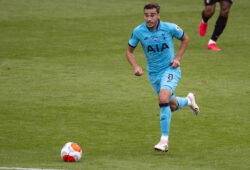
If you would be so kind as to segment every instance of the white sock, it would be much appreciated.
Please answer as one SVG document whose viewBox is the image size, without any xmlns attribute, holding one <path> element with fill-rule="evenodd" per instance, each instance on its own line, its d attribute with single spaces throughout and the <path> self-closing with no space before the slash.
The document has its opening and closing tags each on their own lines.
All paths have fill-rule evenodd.
<svg viewBox="0 0 250 170">
<path fill-rule="evenodd" d="M 191 104 L 191 99 L 190 101 L 189 97 L 186 97 L 188 101 L 188 106 L 192 105 Z"/>
<path fill-rule="evenodd" d="M 168 136 L 161 136 L 161 137 L 160 141 L 168 142 Z"/>
<path fill-rule="evenodd" d="M 210 39 L 208 43 L 208 45 L 211 44 L 215 43 L 216 45 L 216 41 L 215 41 L 211 39 Z"/>
</svg>

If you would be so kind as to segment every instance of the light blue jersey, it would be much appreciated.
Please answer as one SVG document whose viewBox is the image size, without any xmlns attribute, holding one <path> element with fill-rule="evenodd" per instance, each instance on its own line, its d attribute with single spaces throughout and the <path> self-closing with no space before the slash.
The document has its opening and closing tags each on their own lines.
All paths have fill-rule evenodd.
<svg viewBox="0 0 250 170">
<path fill-rule="evenodd" d="M 160 118 L 162 137 L 169 136 L 170 123 L 171 119 L 171 110 L 170 105 L 171 101 L 175 98 L 174 93 L 176 87 L 181 77 L 180 67 L 174 68 L 171 67 L 171 60 L 175 59 L 174 52 L 174 47 L 173 38 L 182 39 L 184 33 L 182 29 L 175 24 L 163 22 L 159 20 L 158 24 L 157 29 L 152 31 L 148 29 L 146 23 L 144 23 L 135 28 L 131 37 L 129 41 L 129 46 L 134 48 L 141 42 L 147 61 L 147 68 L 150 82 L 152 85 L 158 97 L 160 90 L 165 89 L 169 90 L 171 92 L 171 96 L 168 103 L 160 103 L 160 107 L 161 113 Z M 188 104 L 188 99 L 184 98 L 176 97 L 178 104 L 178 109 L 182 108 Z"/>
<path fill-rule="evenodd" d="M 173 38 L 181 39 L 183 37 L 184 33 L 182 29 L 175 24 L 171 23 L 163 22 L 159 20 L 159 23 L 157 29 L 152 31 L 147 28 L 146 23 L 144 23 L 135 28 L 131 37 L 128 44 L 132 47 L 136 47 L 139 41 L 140 41 L 147 59 L 147 69 L 149 73 L 152 72 L 158 72 L 167 68 L 171 66 L 171 60 L 175 59 L 174 53 L 174 49 Z"/>
</svg>

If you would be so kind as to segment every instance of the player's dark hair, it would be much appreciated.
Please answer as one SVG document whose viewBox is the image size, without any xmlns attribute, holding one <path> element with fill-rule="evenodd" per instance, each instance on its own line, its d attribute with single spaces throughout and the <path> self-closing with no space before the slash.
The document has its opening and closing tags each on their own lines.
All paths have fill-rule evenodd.
<svg viewBox="0 0 250 170">
<path fill-rule="evenodd" d="M 158 3 L 152 2 L 150 3 L 149 3 L 144 6 L 144 10 L 147 9 L 151 9 L 156 8 L 158 14 L 159 12 L 160 14 L 160 7 Z"/>
</svg>

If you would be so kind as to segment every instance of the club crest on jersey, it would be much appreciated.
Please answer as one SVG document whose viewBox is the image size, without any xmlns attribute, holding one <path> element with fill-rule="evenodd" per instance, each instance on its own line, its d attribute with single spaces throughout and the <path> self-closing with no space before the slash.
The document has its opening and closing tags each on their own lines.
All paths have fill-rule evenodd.
<svg viewBox="0 0 250 170">
<path fill-rule="evenodd" d="M 154 42 L 158 41 L 158 37 L 152 37 L 152 39 Z"/>
<path fill-rule="evenodd" d="M 164 40 L 166 39 L 165 34 L 163 32 L 162 36 Z"/>
</svg>

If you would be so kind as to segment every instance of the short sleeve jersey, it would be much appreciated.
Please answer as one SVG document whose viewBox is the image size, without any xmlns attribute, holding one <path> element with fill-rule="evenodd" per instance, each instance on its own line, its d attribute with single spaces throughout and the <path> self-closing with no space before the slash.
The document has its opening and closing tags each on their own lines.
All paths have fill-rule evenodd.
<svg viewBox="0 0 250 170">
<path fill-rule="evenodd" d="M 182 29 L 175 24 L 171 23 L 163 22 L 159 20 L 159 25 L 158 23 L 157 29 L 152 31 L 147 28 L 146 23 L 144 23 L 135 28 L 131 37 L 128 44 L 132 47 L 135 48 L 137 45 L 139 41 L 140 41 L 147 59 L 147 68 L 148 72 L 158 72 L 162 70 L 171 66 L 171 60 L 175 59 L 174 52 L 174 47 L 173 38 L 181 39 L 183 37 L 184 33 Z"/>
</svg>

